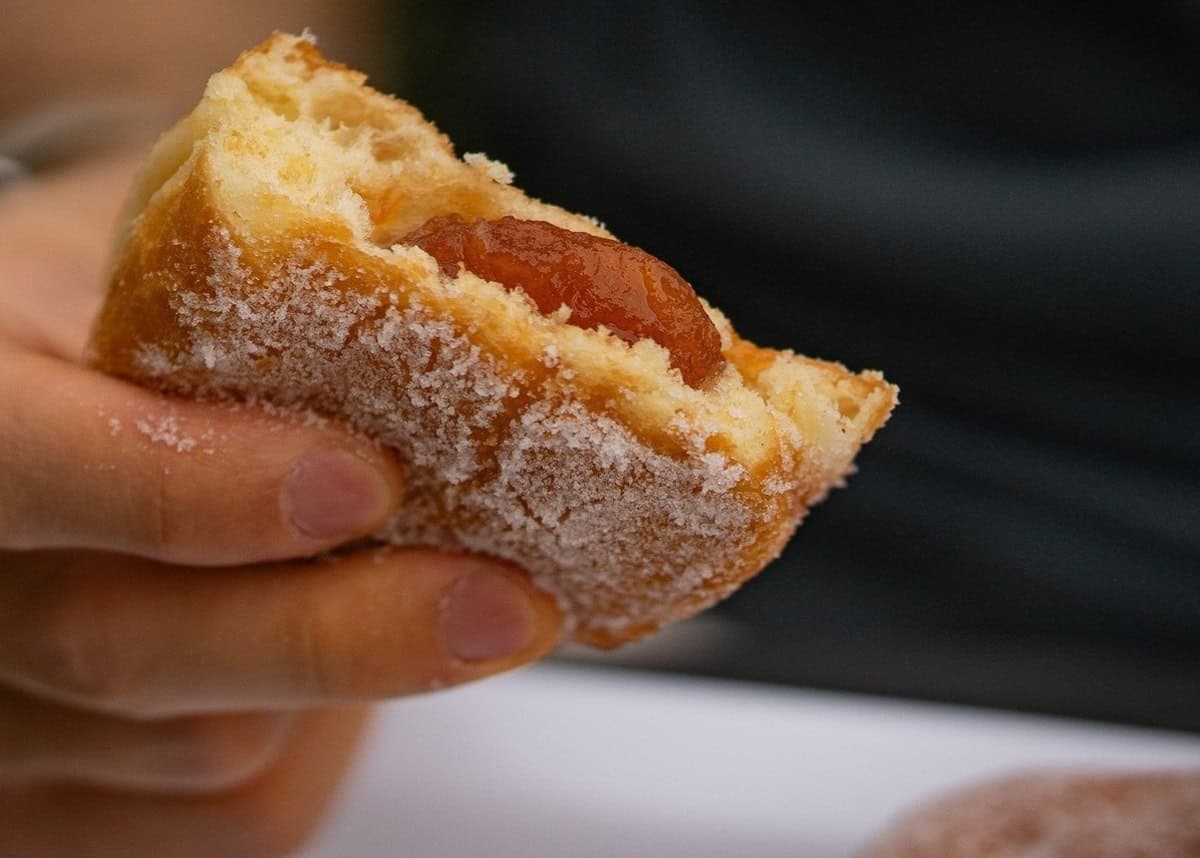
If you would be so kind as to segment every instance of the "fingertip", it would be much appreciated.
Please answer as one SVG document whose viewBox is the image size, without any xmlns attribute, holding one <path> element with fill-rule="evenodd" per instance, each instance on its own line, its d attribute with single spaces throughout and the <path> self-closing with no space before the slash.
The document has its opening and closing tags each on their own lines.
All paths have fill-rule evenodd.
<svg viewBox="0 0 1200 858">
<path fill-rule="evenodd" d="M 379 528 L 398 509 L 403 497 L 403 481 L 400 469 L 393 457 L 368 445 L 359 444 L 356 449 L 323 446 L 305 453 L 291 468 L 283 482 L 280 498 L 281 513 L 300 538 L 335 544 L 368 534 Z"/>
<path fill-rule="evenodd" d="M 558 622 L 543 594 L 533 588 L 524 576 L 500 565 L 481 562 L 469 564 L 449 587 L 441 607 L 441 626 L 444 644 L 452 657 L 461 662 L 476 664 L 486 662 L 529 661 L 545 653 L 557 638 Z"/>
<path fill-rule="evenodd" d="M 535 612 L 536 632 L 531 641 L 531 646 L 527 652 L 529 661 L 538 660 L 548 655 L 566 640 L 569 630 L 569 624 L 563 610 L 561 601 L 550 592 L 537 586 L 529 575 L 522 570 L 510 567 L 508 573 L 518 576 L 526 587 Z"/>
<path fill-rule="evenodd" d="M 560 642 L 563 625 L 562 615 L 552 597 L 535 587 L 526 572 L 508 564 L 483 558 L 466 556 L 458 558 L 459 572 L 447 588 L 440 606 L 440 633 L 450 672 L 435 679 L 434 687 L 471 681 L 535 662 L 549 654 Z"/>
</svg>

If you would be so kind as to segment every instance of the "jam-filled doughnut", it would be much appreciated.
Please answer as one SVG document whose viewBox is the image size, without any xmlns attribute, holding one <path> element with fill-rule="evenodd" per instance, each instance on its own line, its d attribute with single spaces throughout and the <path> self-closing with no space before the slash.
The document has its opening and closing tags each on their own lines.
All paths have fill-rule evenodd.
<svg viewBox="0 0 1200 858">
<path fill-rule="evenodd" d="M 1042 773 L 1013 776 L 957 791 L 910 812 L 874 840 L 857 858 L 1197 858 L 1200 854 L 1200 770 L 1145 773 Z"/>
<path fill-rule="evenodd" d="M 805 512 L 851 471 L 855 453 L 887 419 L 897 391 L 879 375 L 749 344 L 668 265 L 617 240 L 595 221 L 528 198 L 513 186 L 506 167 L 476 154 L 457 159 L 449 142 L 413 108 L 364 86 L 364 76 L 323 59 L 308 38 L 277 34 L 211 79 L 198 106 L 160 139 L 138 181 L 116 249 L 109 291 L 91 340 L 90 362 L 104 370 L 174 394 L 254 400 L 336 417 L 396 450 L 406 470 L 407 502 L 378 537 L 391 542 L 484 552 L 514 561 L 559 598 L 577 640 L 605 646 L 631 639 L 715 603 L 777 555 Z"/>
</svg>

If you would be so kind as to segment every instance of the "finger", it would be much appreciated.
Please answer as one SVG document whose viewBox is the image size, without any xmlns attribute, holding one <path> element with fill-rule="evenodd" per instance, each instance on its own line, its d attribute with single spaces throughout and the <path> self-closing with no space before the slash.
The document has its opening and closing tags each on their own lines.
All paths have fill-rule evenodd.
<svg viewBox="0 0 1200 858">
<path fill-rule="evenodd" d="M 80 359 L 89 328 L 103 301 L 103 267 L 123 200 L 144 152 L 126 149 L 104 153 L 26 182 L 6 186 L 0 198 L 0 235 L 4 235 L 0 263 L 0 302 L 0 342 L 7 338 L 20 346 L 75 361 Z"/>
<path fill-rule="evenodd" d="M 220 711 L 313 706 L 334 702 L 384 698 L 433 689 L 490 675 L 542 657 L 558 642 L 562 620 L 551 598 L 532 587 L 525 575 L 505 565 L 473 557 L 426 550 L 377 549 L 332 560 L 201 571 L 112 556 L 8 555 L 15 569 L 0 579 L 0 681 L 47 698 L 114 713 L 147 717 Z"/>
<path fill-rule="evenodd" d="M 25 355 L 0 359 L 0 494 L 0 549 L 79 547 L 109 550 L 196 565 L 245 563 L 313 554 L 376 530 L 401 501 L 401 475 L 392 457 L 363 439 L 335 429 L 267 415 L 259 411 L 168 399 L 125 383 L 45 357 Z"/>
<path fill-rule="evenodd" d="M 110 858 L 117 855 L 152 856 L 156 858 L 266 858 L 291 854 L 310 836 L 351 760 L 365 726 L 366 710 L 333 710 L 301 715 L 277 765 L 244 787 L 221 795 L 190 797 L 136 794 L 81 787 L 0 790 L 0 852 L 27 858 Z"/>
<path fill-rule="evenodd" d="M 293 716 L 285 714 L 259 713 L 208 716 L 157 721 L 132 721 L 48 703 L 11 692 L 0 692 L 0 785 L 27 784 L 49 781 L 84 783 L 125 789 L 195 793 L 225 790 L 241 784 L 261 773 L 278 757 Z"/>
</svg>

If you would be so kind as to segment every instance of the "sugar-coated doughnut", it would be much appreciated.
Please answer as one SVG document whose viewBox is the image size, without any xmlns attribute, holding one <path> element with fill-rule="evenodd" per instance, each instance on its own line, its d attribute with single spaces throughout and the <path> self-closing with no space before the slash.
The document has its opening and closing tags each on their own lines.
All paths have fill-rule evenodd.
<svg viewBox="0 0 1200 858">
<path fill-rule="evenodd" d="M 958 791 L 909 813 L 878 837 L 859 858 L 1198 858 L 1200 854 L 1200 771 L 1147 773 L 1049 773 L 1015 776 Z"/>
<path fill-rule="evenodd" d="M 396 451 L 406 470 L 407 502 L 378 537 L 395 543 L 480 551 L 516 562 L 560 600 L 576 640 L 607 646 L 629 640 L 712 605 L 776 557 L 808 508 L 849 475 L 856 452 L 888 418 L 897 392 L 878 372 L 851 373 L 840 365 L 755 346 L 737 336 L 724 316 L 675 284 L 665 304 L 626 329 L 617 316 L 541 308 L 519 285 L 430 253 L 451 240 L 426 225 L 452 215 L 503 243 L 533 230 L 547 238 L 517 263 L 532 271 L 554 245 L 598 259 L 621 258 L 628 271 L 652 271 L 646 259 L 626 254 L 598 222 L 524 196 L 503 165 L 476 154 L 457 159 L 449 142 L 411 106 L 365 87 L 363 75 L 324 59 L 309 38 L 277 34 L 211 78 L 199 104 L 158 141 L 138 181 L 117 240 L 107 298 L 90 340 L 89 361 L 100 369 L 173 394 L 258 401 L 338 418 Z M 666 346 L 646 331 L 671 323 L 676 303 L 693 316 Z M 687 354 L 705 337 L 716 350 L 716 363 Z M 645 295 L 658 295 L 666 274 L 655 268 L 645 281 Z M 562 280 L 554 286 L 566 295 L 579 284 Z"/>
</svg>

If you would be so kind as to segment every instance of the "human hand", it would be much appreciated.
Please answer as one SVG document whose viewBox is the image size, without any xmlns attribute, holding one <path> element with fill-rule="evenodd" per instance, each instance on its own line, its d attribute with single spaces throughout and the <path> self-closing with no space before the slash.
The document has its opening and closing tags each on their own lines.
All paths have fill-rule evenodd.
<svg viewBox="0 0 1200 858">
<path fill-rule="evenodd" d="M 262 856 L 288 853 L 309 834 L 344 770 L 364 726 L 366 701 L 457 684 L 532 661 L 548 652 L 558 640 L 560 620 L 552 602 L 515 570 L 478 558 L 415 550 L 371 549 L 322 561 L 304 559 L 371 532 L 404 500 L 402 471 L 387 453 L 345 431 L 223 406 L 171 400 L 80 367 L 79 358 L 96 307 L 107 238 L 135 161 L 128 155 L 116 155 L 0 193 L 0 853 L 13 856 Z"/>
</svg>

